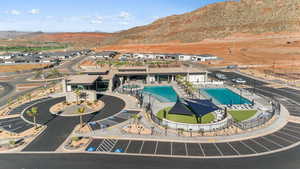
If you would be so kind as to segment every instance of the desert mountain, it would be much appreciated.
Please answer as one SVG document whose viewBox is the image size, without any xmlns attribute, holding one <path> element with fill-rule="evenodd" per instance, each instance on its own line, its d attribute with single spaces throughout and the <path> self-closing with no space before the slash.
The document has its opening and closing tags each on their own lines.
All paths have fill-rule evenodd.
<svg viewBox="0 0 300 169">
<path fill-rule="evenodd" d="M 197 42 L 209 38 L 223 38 L 231 35 L 235 33 L 246 33 L 257 34 L 270 32 L 274 33 L 281 32 L 299 32 L 300 28 L 300 0 L 241 0 L 239 1 L 230 1 L 211 4 L 191 12 L 180 15 L 174 15 L 160 19 L 148 25 L 137 27 L 124 31 L 119 32 L 115 34 L 110 38 L 105 39 L 101 45 L 131 44 L 146 44 L 157 43 L 174 42 L 174 41 L 186 43 L 191 42 Z"/>
</svg>

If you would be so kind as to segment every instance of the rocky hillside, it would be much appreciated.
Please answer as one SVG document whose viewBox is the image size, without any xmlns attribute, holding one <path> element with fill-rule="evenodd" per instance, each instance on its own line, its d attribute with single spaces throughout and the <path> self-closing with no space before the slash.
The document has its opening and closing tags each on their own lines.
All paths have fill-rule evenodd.
<svg viewBox="0 0 300 169">
<path fill-rule="evenodd" d="M 222 38 L 230 35 L 234 33 L 254 33 L 279 32 L 294 32 L 300 30 L 300 0 L 241 0 L 239 1 L 230 1 L 217 3 L 209 5 L 191 12 L 180 15 L 175 15 L 160 19 L 148 25 L 137 27 L 117 33 L 113 37 L 106 39 L 101 43 L 106 45 L 125 44 L 145 44 L 171 42 L 196 42 L 208 38 Z"/>
</svg>

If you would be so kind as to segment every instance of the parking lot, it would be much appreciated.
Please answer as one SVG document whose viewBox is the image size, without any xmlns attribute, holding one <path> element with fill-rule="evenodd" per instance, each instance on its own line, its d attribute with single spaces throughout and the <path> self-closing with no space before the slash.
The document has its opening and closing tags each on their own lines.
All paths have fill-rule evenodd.
<svg viewBox="0 0 300 169">
<path fill-rule="evenodd" d="M 140 111 L 136 111 L 124 110 L 119 113 L 108 118 L 101 120 L 97 121 L 89 122 L 89 126 L 90 126 L 92 130 L 97 130 L 106 128 L 123 122 L 131 118 L 134 114 L 138 114 L 139 112 Z"/>
<path fill-rule="evenodd" d="M 20 114 L 26 107 L 30 106 L 39 102 L 45 101 L 46 100 L 50 98 L 48 97 L 44 98 L 43 98 L 31 101 L 23 104 L 11 110 L 8 114 L 11 115 L 16 114 Z"/>
<path fill-rule="evenodd" d="M 15 133 L 20 133 L 32 127 L 33 127 L 33 125 L 25 122 L 21 117 L 16 117 L 12 118 L 0 119 L 0 128 L 1 128 L 7 131 Z"/>
<path fill-rule="evenodd" d="M 293 123 L 289 123 L 280 130 L 268 135 L 261 137 L 239 141 L 228 142 L 220 143 L 197 143 L 175 142 L 154 141 L 142 140 L 129 140 L 107 139 L 94 139 L 90 144 L 87 149 L 87 151 L 90 147 L 94 147 L 94 150 L 98 152 L 126 153 L 138 155 L 138 154 L 151 155 L 178 156 L 182 157 L 183 156 L 205 157 L 236 156 L 244 155 L 257 154 L 277 150 L 291 145 L 300 141 L 300 124 Z"/>
</svg>

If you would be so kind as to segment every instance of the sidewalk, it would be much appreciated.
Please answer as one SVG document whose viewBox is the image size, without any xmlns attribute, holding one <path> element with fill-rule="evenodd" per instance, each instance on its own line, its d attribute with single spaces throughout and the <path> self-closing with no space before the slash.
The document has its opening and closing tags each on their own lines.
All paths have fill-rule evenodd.
<svg viewBox="0 0 300 169">
<path fill-rule="evenodd" d="M 248 130 L 242 133 L 230 135 L 216 136 L 199 136 L 201 135 L 191 137 L 189 136 L 178 136 L 175 130 L 168 129 L 167 135 L 165 135 L 165 130 L 160 126 L 150 121 L 145 117 L 145 113 L 143 113 L 143 116 L 140 122 L 145 128 L 150 129 L 154 127 L 153 131 L 154 135 L 143 135 L 126 133 L 122 128 L 129 125 L 131 122 L 131 120 L 124 122 L 112 127 L 100 130 L 93 131 L 89 133 L 78 135 L 79 136 L 83 136 L 97 138 L 103 138 L 126 139 L 130 139 L 149 140 L 162 141 L 166 141 L 181 142 L 179 141 L 192 142 L 206 143 L 217 142 L 222 142 L 235 141 L 249 139 L 263 136 L 274 132 L 280 129 L 285 126 L 289 119 L 289 112 L 283 107 L 279 118 L 274 121 L 272 121 L 272 124 L 268 124 L 258 129 Z"/>
</svg>

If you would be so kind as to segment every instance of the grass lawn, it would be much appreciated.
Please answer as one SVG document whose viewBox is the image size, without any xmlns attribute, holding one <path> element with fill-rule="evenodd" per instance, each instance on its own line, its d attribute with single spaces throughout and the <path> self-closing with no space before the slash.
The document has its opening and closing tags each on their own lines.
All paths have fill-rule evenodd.
<svg viewBox="0 0 300 169">
<path fill-rule="evenodd" d="M 240 122 L 246 120 L 250 118 L 256 114 L 257 110 L 232 110 L 228 111 L 229 115 L 230 113 L 231 115 L 235 120 L 235 121 Z"/>
<path fill-rule="evenodd" d="M 195 115 L 191 116 L 185 115 L 169 114 L 167 112 L 166 119 L 168 120 L 176 122 L 185 123 L 193 124 L 197 124 L 196 116 Z M 209 123 L 213 121 L 215 117 L 214 116 L 212 113 L 211 113 L 204 115 L 202 118 L 202 124 L 204 124 Z M 167 108 L 161 110 L 157 113 L 157 117 L 160 119 L 163 119 L 164 114 L 164 110 L 166 110 L 168 112 L 170 111 L 171 107 L 167 107 Z"/>
</svg>

